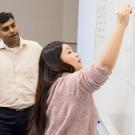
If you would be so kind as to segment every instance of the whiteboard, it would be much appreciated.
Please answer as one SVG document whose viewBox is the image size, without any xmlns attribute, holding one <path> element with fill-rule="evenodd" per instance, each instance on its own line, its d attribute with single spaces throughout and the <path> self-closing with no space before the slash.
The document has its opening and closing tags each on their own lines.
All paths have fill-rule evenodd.
<svg viewBox="0 0 135 135">
<path fill-rule="evenodd" d="M 133 129 L 135 126 L 135 15 L 131 15 L 130 20 L 130 22 L 126 30 L 124 37 L 123 44 L 121 49 L 120 54 L 112 74 L 109 79 L 101 89 L 95 93 L 94 97 L 99 113 L 104 113 L 110 120 L 113 125 L 118 131 L 120 135 L 135 135 L 135 131 Z M 97 0 L 96 9 L 96 31 L 95 33 L 96 37 L 95 42 L 95 60 L 98 59 L 106 45 L 108 40 L 111 36 L 114 29 L 116 25 L 116 14 L 113 12 L 115 11 L 120 7 L 129 1 L 131 4 L 135 4 L 135 2 L 131 1 L 123 0 Z"/>
</svg>

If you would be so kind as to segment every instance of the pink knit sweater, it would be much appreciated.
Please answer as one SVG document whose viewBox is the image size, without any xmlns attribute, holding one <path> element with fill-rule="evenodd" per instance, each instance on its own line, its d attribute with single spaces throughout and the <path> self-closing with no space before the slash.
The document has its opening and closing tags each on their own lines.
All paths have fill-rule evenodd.
<svg viewBox="0 0 135 135">
<path fill-rule="evenodd" d="M 107 72 L 102 69 L 97 65 L 92 65 L 91 67 L 80 69 L 82 70 L 72 73 L 64 73 L 62 76 L 57 79 L 50 89 L 50 92 L 49 97 L 47 101 L 48 106 L 46 116 L 47 114 L 47 126 L 46 126 L 44 135 L 95 135 L 97 120 L 98 115 L 93 101 L 92 94 L 95 90 L 99 89 L 100 86 L 104 84 L 111 72 Z"/>
</svg>

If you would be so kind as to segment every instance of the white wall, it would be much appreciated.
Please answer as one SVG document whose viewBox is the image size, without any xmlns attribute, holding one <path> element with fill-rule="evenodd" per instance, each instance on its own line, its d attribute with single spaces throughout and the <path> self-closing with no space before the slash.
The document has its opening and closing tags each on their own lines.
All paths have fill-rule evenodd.
<svg viewBox="0 0 135 135">
<path fill-rule="evenodd" d="M 135 20 L 133 14 L 128 28 L 125 34 L 123 45 L 120 55 L 112 75 L 105 85 L 98 91 L 94 94 L 96 103 L 99 113 L 102 113 L 109 118 L 110 121 L 116 129 L 121 135 L 134 135 L 135 133 L 133 129 L 135 125 L 135 105 L 134 107 L 135 101 L 135 71 L 134 73 L 135 65 L 134 59 L 135 57 L 135 40 L 134 36 L 135 30 Z M 116 14 L 113 12 L 127 2 L 127 0 L 111 0 L 113 1 L 101 0 L 94 1 L 86 0 L 79 0 L 79 13 L 78 36 L 78 50 L 85 63 L 88 64 L 93 62 L 94 57 L 98 58 L 105 46 L 108 40 L 112 34 L 112 32 L 116 23 Z M 97 4 L 104 5 L 101 7 L 97 8 Z M 97 28 L 97 21 L 99 21 L 100 27 Z M 95 17 L 98 13 L 98 18 Z M 99 34 L 97 39 L 97 33 Z"/>
<path fill-rule="evenodd" d="M 79 10 L 78 27 L 78 46 L 77 48 L 78 52 L 80 55 L 84 64 L 91 64 L 94 60 L 94 56 L 95 40 L 95 34 L 96 22 L 95 24 L 96 18 L 96 1 L 84 0 L 79 0 Z"/>
<path fill-rule="evenodd" d="M 133 15 L 131 15 L 131 19 L 128 28 L 126 29 L 122 47 L 120 53 L 119 57 L 116 64 L 114 68 L 111 76 L 104 86 L 98 91 L 97 91 L 95 95 L 96 103 L 100 114 L 100 112 L 101 112 L 108 116 L 110 120 L 116 129 L 119 131 L 120 135 L 134 135 L 135 133 L 131 131 L 135 125 L 133 124 L 135 123 L 134 116 L 135 109 L 134 104 L 135 90 L 134 92 L 135 86 L 134 84 L 135 80 L 135 72 L 134 74 L 135 62 L 134 63 L 135 53 L 135 40 L 134 36 L 135 30 L 135 20 Z M 96 28 L 96 33 L 100 33 L 101 37 L 97 36 L 98 34 L 96 36 L 96 50 L 95 48 L 96 59 L 99 57 L 105 47 L 105 46 L 107 42 L 110 38 L 114 29 L 116 24 L 117 18 L 116 14 L 113 12 L 115 11 L 127 2 L 127 0 L 116 0 L 110 1 L 102 0 L 98 0 L 97 5 L 100 7 L 97 7 L 97 11 L 98 17 L 97 19 L 98 23 Z"/>
</svg>

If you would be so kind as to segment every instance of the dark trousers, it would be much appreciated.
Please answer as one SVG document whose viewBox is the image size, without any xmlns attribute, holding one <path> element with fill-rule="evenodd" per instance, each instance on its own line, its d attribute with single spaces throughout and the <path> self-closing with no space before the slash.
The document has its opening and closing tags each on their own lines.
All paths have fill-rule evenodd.
<svg viewBox="0 0 135 135">
<path fill-rule="evenodd" d="M 33 107 L 29 107 L 21 110 L 17 110 L 3 107 L 0 107 L 0 135 L 28 135 L 28 122 L 31 114 L 32 108 Z"/>
</svg>

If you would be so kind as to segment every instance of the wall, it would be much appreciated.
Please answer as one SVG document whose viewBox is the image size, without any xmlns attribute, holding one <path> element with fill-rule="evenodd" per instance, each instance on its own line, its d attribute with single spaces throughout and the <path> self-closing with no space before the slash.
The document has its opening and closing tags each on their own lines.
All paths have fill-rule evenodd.
<svg viewBox="0 0 135 135">
<path fill-rule="evenodd" d="M 77 48 L 78 52 L 80 55 L 84 64 L 91 64 L 94 60 L 94 56 L 95 40 L 95 36 L 96 22 L 95 24 L 96 20 L 96 1 L 84 0 L 79 0 L 79 7 L 78 30 L 78 36 L 77 38 L 78 42 L 78 46 Z"/>
<path fill-rule="evenodd" d="M 64 16 L 63 14 L 63 32 L 62 36 L 63 34 L 63 39 L 64 41 L 77 42 L 77 36 L 78 20 L 78 0 L 64 0 L 64 6 L 63 10 L 64 8 L 63 12 Z"/>
<path fill-rule="evenodd" d="M 135 64 L 134 60 L 135 56 L 134 51 L 135 53 L 135 40 L 134 36 L 135 30 L 135 20 L 133 15 L 131 15 L 131 17 L 128 28 L 126 29 L 121 50 L 116 64 L 111 76 L 110 77 L 106 84 L 95 94 L 95 98 L 99 112 L 101 112 L 105 114 L 110 120 L 116 129 L 119 131 L 120 135 L 134 135 L 133 129 L 135 121 L 135 115 L 134 117 L 135 107 L 134 108 L 135 101 L 134 99 L 135 95 L 135 87 L 134 83 L 135 78 L 134 67 L 135 69 Z M 96 37 L 96 44 L 95 55 L 95 59 L 97 59 L 101 54 L 112 34 L 114 30 L 116 25 L 117 17 L 115 13 L 115 11 L 123 5 L 127 3 L 127 0 L 121 0 L 117 1 L 117 0 L 110 1 L 102 0 L 98 0 L 97 5 L 97 18 Z"/>
<path fill-rule="evenodd" d="M 66 40 L 76 42 L 77 28 L 77 0 L 72 1 L 70 0 L 64 0 L 66 1 L 60 0 L 55 1 L 53 0 L 38 0 L 40 1 L 34 0 L 22 0 L 24 1 L 16 0 L 3 0 L 5 1 L 1 1 L 0 8 L 0 12 L 4 11 L 8 11 L 13 13 L 15 16 L 15 18 L 20 29 L 20 32 L 21 36 L 27 39 L 31 39 L 37 41 L 44 46 L 48 43 L 55 40 Z M 69 13 L 70 10 L 70 15 Z"/>
<path fill-rule="evenodd" d="M 135 127 L 135 89 L 135 71 L 134 73 L 135 65 L 135 60 L 134 62 L 135 54 L 135 40 L 134 36 L 135 30 L 135 20 L 133 15 L 131 15 L 131 19 L 128 27 L 125 33 L 125 36 L 123 42 L 123 46 L 120 53 L 119 58 L 114 69 L 112 74 L 110 78 L 99 91 L 94 94 L 95 101 L 99 112 L 99 117 L 103 113 L 109 121 L 113 126 L 119 133 L 121 135 L 134 135 L 135 133 L 133 127 Z M 90 1 L 88 0 L 79 0 L 79 13 L 78 36 L 78 52 L 80 53 L 83 60 L 86 65 L 93 63 L 97 59 L 98 59 L 102 52 L 108 40 L 111 36 L 116 24 L 116 15 L 114 12 L 120 7 L 130 1 L 124 0 L 111 0 L 113 1 L 105 0 Z"/>
</svg>

